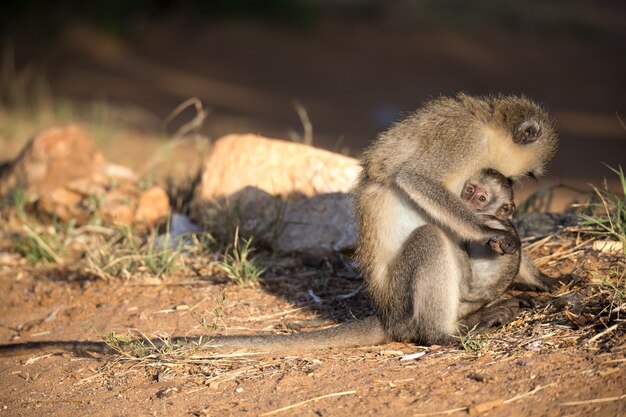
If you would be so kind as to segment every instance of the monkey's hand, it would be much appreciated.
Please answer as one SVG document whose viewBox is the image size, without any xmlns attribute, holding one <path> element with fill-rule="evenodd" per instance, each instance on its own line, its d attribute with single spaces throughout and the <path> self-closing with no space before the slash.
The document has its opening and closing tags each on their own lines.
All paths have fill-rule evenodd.
<svg viewBox="0 0 626 417">
<path fill-rule="evenodd" d="M 500 255 L 504 255 L 505 253 L 504 249 L 502 247 L 501 242 L 494 240 L 490 240 L 488 243 L 492 250 Z"/>
<path fill-rule="evenodd" d="M 497 230 L 493 231 L 497 234 L 489 240 L 488 244 L 493 251 L 501 255 L 512 254 L 518 251 L 520 247 L 520 242 L 518 238 L 513 234 L 509 232 L 505 231 Z"/>
<path fill-rule="evenodd" d="M 515 253 L 520 249 L 521 243 L 516 233 L 514 228 L 510 222 L 505 222 L 494 216 L 488 215 L 481 215 L 485 220 L 485 224 L 486 234 L 490 237 L 487 243 L 493 251 L 501 255 Z"/>
</svg>

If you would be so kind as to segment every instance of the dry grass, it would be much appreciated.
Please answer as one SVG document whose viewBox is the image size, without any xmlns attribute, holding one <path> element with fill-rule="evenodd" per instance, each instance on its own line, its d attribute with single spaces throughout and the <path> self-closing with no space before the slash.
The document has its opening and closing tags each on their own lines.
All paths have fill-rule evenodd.
<svg viewBox="0 0 626 417">
<path fill-rule="evenodd" d="M 594 198 L 587 206 L 585 211 L 581 215 L 581 231 L 598 236 L 614 240 L 620 243 L 623 252 L 626 256 L 626 178 L 623 170 L 620 165 L 618 168 L 607 167 L 618 177 L 621 188 L 620 193 L 612 192 L 606 185 L 602 188 L 597 187 L 593 187 L 595 193 Z"/>
<path fill-rule="evenodd" d="M 254 251 L 252 246 L 253 237 L 239 239 L 239 229 L 236 229 L 234 240 L 232 247 L 227 247 L 222 259 L 216 266 L 225 273 L 227 277 L 241 286 L 252 286 L 256 284 L 261 276 L 267 269 L 260 265 L 259 259 L 251 256 Z"/>
<path fill-rule="evenodd" d="M 136 235 L 130 228 L 122 227 L 113 230 L 112 236 L 102 245 L 87 252 L 87 260 L 91 268 L 99 275 L 103 277 L 113 277 L 131 279 L 135 274 L 144 272 L 156 277 L 173 272 L 181 266 L 180 262 L 182 246 L 177 246 L 167 239 L 160 239 L 155 231 L 146 236 Z M 195 244 L 191 250 L 197 250 L 199 244 Z"/>
</svg>

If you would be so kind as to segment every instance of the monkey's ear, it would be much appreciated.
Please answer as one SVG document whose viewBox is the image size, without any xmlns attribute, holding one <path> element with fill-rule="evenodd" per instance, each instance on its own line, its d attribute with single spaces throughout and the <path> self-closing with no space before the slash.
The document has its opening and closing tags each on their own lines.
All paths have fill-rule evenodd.
<svg viewBox="0 0 626 417">
<path fill-rule="evenodd" d="M 535 142 L 540 136 L 542 131 L 540 125 L 534 118 L 530 118 L 520 123 L 515 129 L 513 133 L 513 138 L 515 143 L 525 144 Z"/>
</svg>

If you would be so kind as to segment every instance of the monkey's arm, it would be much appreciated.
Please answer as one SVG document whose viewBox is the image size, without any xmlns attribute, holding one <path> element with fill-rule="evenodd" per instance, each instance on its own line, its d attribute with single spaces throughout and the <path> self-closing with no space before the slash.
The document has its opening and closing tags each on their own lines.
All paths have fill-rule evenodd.
<svg viewBox="0 0 626 417">
<path fill-rule="evenodd" d="M 514 234 L 507 230 L 496 229 L 489 226 L 462 203 L 461 199 L 456 197 L 441 184 L 423 175 L 417 174 L 408 169 L 402 169 L 395 177 L 396 183 L 408 196 L 413 201 L 441 226 L 466 241 L 473 241 L 485 244 L 490 241 L 495 241 L 507 253 L 512 253 L 519 249 L 519 241 Z"/>
</svg>

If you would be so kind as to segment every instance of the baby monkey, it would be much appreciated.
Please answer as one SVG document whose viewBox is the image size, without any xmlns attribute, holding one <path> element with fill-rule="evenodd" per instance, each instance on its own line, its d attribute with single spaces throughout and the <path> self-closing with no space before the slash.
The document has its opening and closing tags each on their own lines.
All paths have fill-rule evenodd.
<svg viewBox="0 0 626 417">
<path fill-rule="evenodd" d="M 466 323 L 462 320 L 495 300 L 499 300 L 500 296 L 506 291 L 519 271 L 521 258 L 521 250 L 512 252 L 502 247 L 503 243 L 491 240 L 487 246 L 476 243 L 465 243 L 465 249 L 468 255 L 464 279 L 461 283 L 459 319 L 462 325 L 478 325 L 482 327 L 488 327 L 499 321 L 497 316 L 476 318 L 472 319 L 472 323 Z M 488 225 L 495 229 L 507 230 L 515 236 L 515 247 L 520 247 L 519 237 L 512 221 L 514 209 L 512 182 L 497 171 L 490 169 L 483 169 L 466 181 L 461 192 L 461 198 L 468 208 L 480 216 L 485 218 Z"/>
<path fill-rule="evenodd" d="M 462 199 L 469 209 L 480 215 L 488 217 L 494 216 L 497 219 L 517 236 L 516 231 L 512 225 L 511 220 L 512 215 L 515 209 L 515 205 L 513 201 L 513 194 L 512 181 L 493 169 L 483 169 L 478 173 L 471 177 L 464 185 L 461 194 Z M 504 255 L 505 251 L 501 244 L 492 240 L 488 242 L 494 252 Z"/>
</svg>

